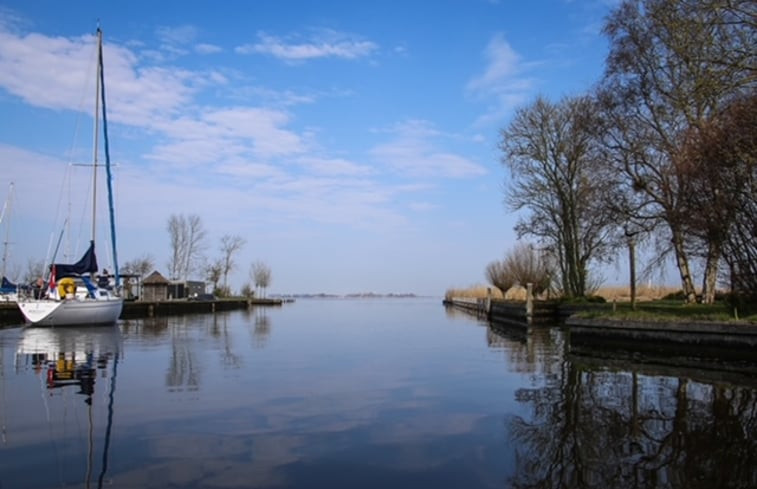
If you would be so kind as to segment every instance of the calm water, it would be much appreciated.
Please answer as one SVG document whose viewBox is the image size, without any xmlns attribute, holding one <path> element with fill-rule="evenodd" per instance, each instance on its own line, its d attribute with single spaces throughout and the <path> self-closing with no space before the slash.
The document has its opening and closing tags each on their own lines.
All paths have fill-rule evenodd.
<svg viewBox="0 0 757 489">
<path fill-rule="evenodd" d="M 598 488 L 757 487 L 757 378 L 709 370 L 657 368 L 641 363 L 612 363 L 569 353 L 565 336 L 557 329 L 540 329 L 525 333 L 490 328 L 465 314 L 445 310 L 438 299 L 368 300 L 304 300 L 278 308 L 122 322 L 117 327 L 73 329 L 12 328 L 0 330 L 0 423 L 0 488 L 107 487 L 182 487 L 413 488 L 594 487 Z"/>
</svg>

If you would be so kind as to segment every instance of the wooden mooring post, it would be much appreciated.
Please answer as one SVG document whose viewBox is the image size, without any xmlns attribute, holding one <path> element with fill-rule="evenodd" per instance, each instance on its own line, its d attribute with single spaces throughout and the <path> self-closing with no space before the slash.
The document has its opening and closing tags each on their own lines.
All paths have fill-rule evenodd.
<svg viewBox="0 0 757 489">
<path fill-rule="evenodd" d="M 531 325 L 533 318 L 533 306 L 534 308 L 533 299 L 533 283 L 527 283 L 526 290 L 526 322 Z"/>
</svg>

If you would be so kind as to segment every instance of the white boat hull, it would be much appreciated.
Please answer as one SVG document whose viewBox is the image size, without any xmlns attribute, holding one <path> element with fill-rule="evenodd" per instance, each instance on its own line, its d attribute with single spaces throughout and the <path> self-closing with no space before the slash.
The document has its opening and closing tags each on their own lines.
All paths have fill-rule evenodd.
<svg viewBox="0 0 757 489">
<path fill-rule="evenodd" d="M 35 300 L 19 300 L 18 305 L 27 322 L 36 325 L 59 326 L 99 324 L 113 324 L 119 319 L 123 306 L 123 299 L 119 297 L 110 297 L 99 299 L 87 299 L 49 300 L 45 299 Z"/>
</svg>

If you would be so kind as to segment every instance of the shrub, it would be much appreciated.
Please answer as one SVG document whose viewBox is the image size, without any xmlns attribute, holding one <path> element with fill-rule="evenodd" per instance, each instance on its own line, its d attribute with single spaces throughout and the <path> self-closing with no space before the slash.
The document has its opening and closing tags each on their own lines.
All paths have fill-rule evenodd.
<svg viewBox="0 0 757 489">
<path fill-rule="evenodd" d="M 533 295 L 538 295 L 550 288 L 552 274 L 548 262 L 544 256 L 538 254 L 530 244 L 520 243 L 506 253 L 504 260 L 490 263 L 486 270 L 487 278 L 490 283 L 505 293 L 514 285 L 518 284 L 524 287 L 530 282 L 533 286 Z"/>
</svg>

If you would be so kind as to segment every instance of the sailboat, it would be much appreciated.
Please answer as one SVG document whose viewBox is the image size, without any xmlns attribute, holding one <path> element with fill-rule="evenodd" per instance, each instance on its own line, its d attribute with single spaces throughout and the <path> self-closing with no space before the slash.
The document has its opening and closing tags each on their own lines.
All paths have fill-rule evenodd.
<svg viewBox="0 0 757 489">
<path fill-rule="evenodd" d="M 98 54 L 96 84 L 96 98 L 94 116 L 93 187 L 92 216 L 92 232 L 89 247 L 80 260 L 74 264 L 54 263 L 50 266 L 50 275 L 47 290 L 41 291 L 40 297 L 19 297 L 17 304 L 26 320 L 33 325 L 59 326 L 115 323 L 120 316 L 123 306 L 123 298 L 119 296 L 120 282 L 117 260 L 110 161 L 107 132 L 106 102 L 104 83 L 102 32 L 98 26 L 97 32 Z M 108 196 L 112 253 L 115 266 L 114 287 L 110 286 L 109 277 L 101 276 L 99 281 L 95 278 L 98 268 L 95 252 L 96 191 L 98 160 L 99 127 L 100 117 L 102 117 L 103 136 Z"/>
<path fill-rule="evenodd" d="M 10 215 L 14 191 L 14 185 L 12 181 L 9 186 L 9 190 L 7 198 L 0 214 L 0 224 L 4 224 L 6 233 L 3 247 L 2 265 L 0 268 L 0 275 L 1 279 L 0 288 L 0 302 L 15 302 L 17 298 L 18 287 L 9 280 L 6 276 L 9 240 L 10 228 Z"/>
</svg>

